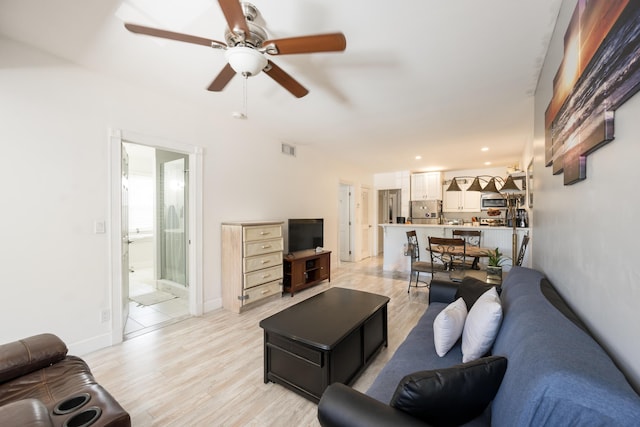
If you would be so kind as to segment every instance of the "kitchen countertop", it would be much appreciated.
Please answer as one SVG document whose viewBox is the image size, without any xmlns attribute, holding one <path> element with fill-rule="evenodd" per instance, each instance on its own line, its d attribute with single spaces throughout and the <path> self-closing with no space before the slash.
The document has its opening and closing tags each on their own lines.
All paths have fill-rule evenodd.
<svg viewBox="0 0 640 427">
<path fill-rule="evenodd" d="M 418 228 L 463 228 L 467 229 L 490 230 L 512 230 L 512 227 L 502 226 L 483 226 L 461 225 L 439 224 L 422 224 L 406 223 L 404 224 L 379 224 L 380 227 L 391 227 Z M 529 227 L 516 227 L 517 231 L 518 229 L 527 230 Z"/>
<path fill-rule="evenodd" d="M 406 224 L 379 224 L 383 237 L 383 271 L 410 272 L 410 257 L 404 255 L 407 242 L 406 232 L 412 230 L 416 231 L 419 242 L 421 260 L 429 260 L 430 256 L 428 252 L 428 237 L 451 237 L 454 229 L 482 230 L 481 247 L 499 248 L 507 257 L 512 258 L 513 228 L 504 226 L 482 226 L 435 224 Z M 530 229 L 516 227 L 517 238 L 516 245 L 518 247 L 524 235 L 530 233 Z M 525 256 L 524 266 L 530 266 L 529 250 Z M 511 265 L 503 266 L 504 271 L 509 271 Z"/>
</svg>

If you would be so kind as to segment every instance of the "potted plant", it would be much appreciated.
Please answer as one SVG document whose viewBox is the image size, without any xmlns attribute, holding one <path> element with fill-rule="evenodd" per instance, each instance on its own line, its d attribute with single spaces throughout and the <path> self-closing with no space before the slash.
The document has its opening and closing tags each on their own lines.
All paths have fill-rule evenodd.
<svg viewBox="0 0 640 427">
<path fill-rule="evenodd" d="M 488 258 L 487 275 L 487 281 L 496 281 L 500 283 L 502 279 L 502 263 L 509 258 L 505 257 L 504 254 L 499 251 L 499 247 L 494 250 L 487 251 Z"/>
</svg>

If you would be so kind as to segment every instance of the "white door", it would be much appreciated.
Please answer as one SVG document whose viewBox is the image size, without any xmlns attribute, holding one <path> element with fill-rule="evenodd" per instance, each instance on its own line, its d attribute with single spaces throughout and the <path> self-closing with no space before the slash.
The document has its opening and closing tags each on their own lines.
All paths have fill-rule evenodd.
<svg viewBox="0 0 640 427">
<path fill-rule="evenodd" d="M 170 281 L 185 288 L 189 286 L 188 268 L 188 197 L 188 156 L 184 154 L 156 149 L 157 190 L 156 194 L 157 198 L 158 219 L 156 236 L 158 236 L 157 260 L 159 279 Z"/>
<path fill-rule="evenodd" d="M 370 193 L 368 188 L 362 186 L 361 190 L 360 205 L 360 210 L 361 216 L 360 220 L 361 230 L 361 248 L 360 259 L 364 259 L 371 256 L 371 232 L 372 228 L 369 209 L 370 205 Z"/>
<path fill-rule="evenodd" d="M 340 183 L 339 198 L 339 259 L 342 261 L 352 261 L 351 238 L 351 187 Z"/>
<path fill-rule="evenodd" d="M 129 157 L 124 144 L 121 144 L 121 199 L 121 211 L 122 209 L 121 221 L 122 269 L 121 268 L 122 294 L 122 326 L 123 334 L 126 327 L 126 323 L 129 315 L 129 227 L 129 196 L 128 192 L 129 188 L 128 180 L 129 168 Z"/>
</svg>

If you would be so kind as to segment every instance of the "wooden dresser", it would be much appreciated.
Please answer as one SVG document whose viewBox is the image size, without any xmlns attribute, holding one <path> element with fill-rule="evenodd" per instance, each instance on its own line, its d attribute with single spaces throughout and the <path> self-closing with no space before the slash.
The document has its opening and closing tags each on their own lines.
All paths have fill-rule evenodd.
<svg viewBox="0 0 640 427">
<path fill-rule="evenodd" d="M 283 249 L 282 222 L 254 222 L 222 222 L 222 300 L 224 309 L 239 313 L 270 296 L 282 294 L 283 260 Z"/>
</svg>

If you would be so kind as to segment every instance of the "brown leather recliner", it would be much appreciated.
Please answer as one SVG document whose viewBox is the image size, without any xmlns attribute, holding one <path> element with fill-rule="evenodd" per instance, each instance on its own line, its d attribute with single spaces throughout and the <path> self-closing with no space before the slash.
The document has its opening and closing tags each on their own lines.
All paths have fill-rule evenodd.
<svg viewBox="0 0 640 427">
<path fill-rule="evenodd" d="M 127 427 L 131 426 L 130 416 L 110 394 L 96 382 L 87 364 L 80 358 L 73 356 L 67 356 L 68 349 L 63 341 L 53 334 L 41 334 L 17 341 L 0 345 L 0 426 L 59 426 L 63 427 L 84 426 L 100 426 Z"/>
</svg>

